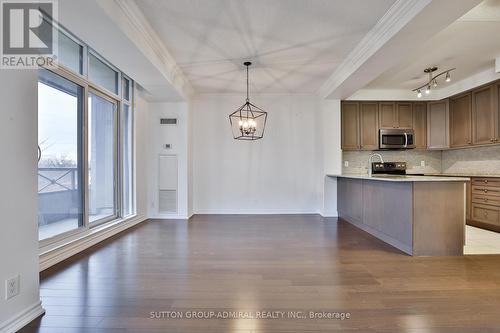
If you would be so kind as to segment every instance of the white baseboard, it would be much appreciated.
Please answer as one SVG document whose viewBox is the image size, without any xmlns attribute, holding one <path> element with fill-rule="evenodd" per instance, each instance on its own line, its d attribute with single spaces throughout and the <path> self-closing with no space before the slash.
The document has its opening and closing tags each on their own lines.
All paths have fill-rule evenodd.
<svg viewBox="0 0 500 333">
<path fill-rule="evenodd" d="M 192 215 L 315 215 L 320 213 L 314 209 L 314 211 L 310 210 L 262 210 L 256 211 L 248 210 L 250 211 L 240 210 L 198 210 Z"/>
<path fill-rule="evenodd" d="M 18 314 L 12 318 L 0 324 L 0 333 L 14 333 L 22 328 L 41 315 L 45 313 L 45 311 L 42 306 L 40 300 L 28 308 Z"/>
<path fill-rule="evenodd" d="M 128 220 L 99 228 L 96 231 L 81 237 L 68 243 L 47 251 L 40 254 L 40 266 L 39 270 L 42 271 L 76 254 L 108 238 L 140 223 L 146 220 L 146 217 L 142 216 L 137 216 Z"/>
<path fill-rule="evenodd" d="M 182 215 L 178 215 L 160 214 L 154 214 L 147 217 L 150 219 L 172 219 L 185 220 L 189 219 L 192 215 L 190 216 Z"/>
<path fill-rule="evenodd" d="M 333 212 L 329 212 L 325 213 L 326 212 L 320 212 L 320 214 L 322 217 L 329 218 L 338 218 L 339 216 L 337 211 Z"/>
</svg>

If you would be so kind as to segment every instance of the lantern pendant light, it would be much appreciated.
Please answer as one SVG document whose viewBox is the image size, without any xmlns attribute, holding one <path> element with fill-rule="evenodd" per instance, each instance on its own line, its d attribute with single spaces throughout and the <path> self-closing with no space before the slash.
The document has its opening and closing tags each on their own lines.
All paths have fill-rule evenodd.
<svg viewBox="0 0 500 333">
<path fill-rule="evenodd" d="M 249 62 L 244 62 L 243 65 L 246 66 L 246 100 L 244 104 L 235 111 L 229 115 L 229 118 L 234 139 L 241 140 L 247 140 L 251 141 L 263 138 L 264 131 L 267 119 L 267 112 L 258 107 L 250 102 L 249 95 L 249 66 L 253 63 Z"/>
</svg>

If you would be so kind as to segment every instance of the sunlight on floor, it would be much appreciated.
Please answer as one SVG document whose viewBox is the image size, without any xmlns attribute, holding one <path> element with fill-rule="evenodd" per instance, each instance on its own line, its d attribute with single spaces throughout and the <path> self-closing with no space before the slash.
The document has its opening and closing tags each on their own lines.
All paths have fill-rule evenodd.
<svg viewBox="0 0 500 333">
<path fill-rule="evenodd" d="M 464 247 L 464 254 L 500 254 L 500 233 L 490 231 L 466 225 L 466 244 Z"/>
</svg>

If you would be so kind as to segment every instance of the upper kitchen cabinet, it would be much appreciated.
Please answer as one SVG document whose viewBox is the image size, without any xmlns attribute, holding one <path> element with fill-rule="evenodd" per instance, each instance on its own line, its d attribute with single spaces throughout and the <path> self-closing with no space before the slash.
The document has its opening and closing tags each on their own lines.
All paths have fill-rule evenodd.
<svg viewBox="0 0 500 333">
<path fill-rule="evenodd" d="M 415 147 L 418 149 L 427 149 L 427 107 L 426 103 L 421 102 L 413 103 L 413 121 L 414 137 Z"/>
<path fill-rule="evenodd" d="M 427 149 L 445 149 L 449 148 L 449 103 L 448 99 L 439 101 L 431 102 L 427 103 Z"/>
<path fill-rule="evenodd" d="M 467 93 L 451 98 L 450 99 L 450 147 L 464 147 L 472 144 L 472 114 L 471 93 Z"/>
<path fill-rule="evenodd" d="M 399 102 L 397 103 L 396 104 L 396 112 L 395 114 L 396 118 L 396 122 L 395 124 L 397 128 L 413 128 L 413 112 L 412 103 L 407 102 L 403 103 Z"/>
<path fill-rule="evenodd" d="M 495 107 L 497 111 L 496 114 L 496 119 L 495 123 L 496 125 L 496 129 L 495 138 L 497 139 L 496 143 L 500 143 L 500 95 L 500 83 L 497 83 L 495 86 Z"/>
<path fill-rule="evenodd" d="M 497 126 L 498 108 L 495 99 L 495 86 L 493 85 L 480 88 L 472 92 L 472 142 L 477 145 L 484 144 L 498 143 Z"/>
<path fill-rule="evenodd" d="M 359 121 L 360 115 L 358 102 L 342 102 L 341 109 L 341 146 L 343 150 L 356 150 L 360 149 Z"/>
<path fill-rule="evenodd" d="M 395 128 L 396 126 L 396 104 L 393 102 L 380 102 L 379 105 L 379 127 L 382 128 Z"/>
<path fill-rule="evenodd" d="M 413 128 L 412 103 L 408 102 L 379 102 L 379 128 Z"/>
<path fill-rule="evenodd" d="M 378 102 L 360 102 L 360 149 L 365 150 L 374 150 L 378 149 L 378 108 Z"/>
</svg>

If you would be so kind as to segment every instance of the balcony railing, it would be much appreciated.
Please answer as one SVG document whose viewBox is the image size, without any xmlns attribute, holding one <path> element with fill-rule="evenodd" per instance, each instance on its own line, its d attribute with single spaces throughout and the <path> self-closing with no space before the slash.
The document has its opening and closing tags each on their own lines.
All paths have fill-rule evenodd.
<svg viewBox="0 0 500 333">
<path fill-rule="evenodd" d="M 64 191 L 75 191 L 78 187 L 78 168 L 64 167 L 57 167 L 55 168 L 38 168 L 38 193 L 48 193 Z"/>
</svg>

